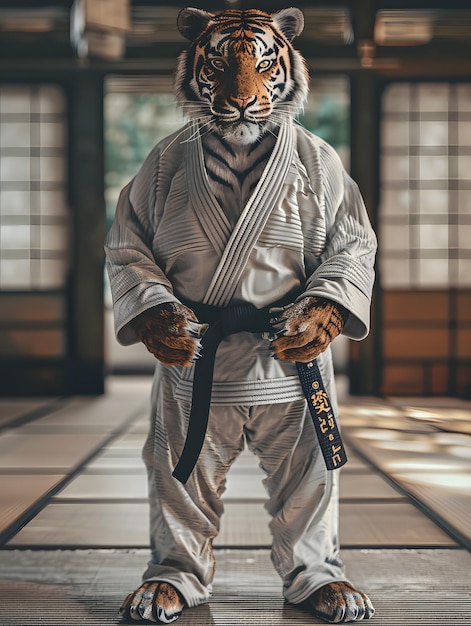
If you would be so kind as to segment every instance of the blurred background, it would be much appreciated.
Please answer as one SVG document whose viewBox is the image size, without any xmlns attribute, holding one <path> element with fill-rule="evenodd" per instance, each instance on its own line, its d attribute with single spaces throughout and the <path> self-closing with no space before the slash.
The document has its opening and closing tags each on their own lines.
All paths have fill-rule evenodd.
<svg viewBox="0 0 471 626">
<path fill-rule="evenodd" d="M 183 124 L 172 95 L 172 77 L 178 53 L 187 45 L 174 24 L 181 6 L 153 0 L 2 0 L 0 7 L 0 396 L 102 394 L 107 374 L 149 374 L 154 362 L 142 345 L 122 349 L 113 337 L 111 303 L 103 267 L 103 239 L 112 219 L 119 191 L 135 174 L 154 143 Z M 301 123 L 333 145 L 360 187 L 379 238 L 379 248 L 370 337 L 360 344 L 338 341 L 335 345 L 335 365 L 346 391 L 354 395 L 471 397 L 471 10 L 458 1 L 327 0 L 295 3 L 305 12 L 305 32 L 294 42 L 308 61 L 312 88 Z M 197 2 L 198 7 L 217 11 L 228 7 L 278 10 L 287 2 L 227 2 Z"/>
<path fill-rule="evenodd" d="M 6 626 L 90 624 L 117 624 L 116 609 L 140 579 L 149 551 L 147 487 L 141 451 L 148 430 L 151 377 L 155 361 L 141 344 L 123 348 L 114 339 L 111 300 L 104 268 L 103 245 L 121 188 L 131 180 L 156 142 L 184 124 L 174 102 L 172 80 L 178 54 L 188 45 L 175 26 L 182 5 L 158 0 L 0 0 L 0 622 Z M 460 1 L 304 0 L 294 3 L 305 12 L 305 30 L 295 43 L 307 60 L 311 78 L 309 101 L 299 122 L 332 144 L 360 188 L 379 240 L 370 337 L 360 343 L 338 338 L 333 344 L 343 438 L 350 458 L 340 476 L 340 542 L 349 577 L 372 597 L 381 626 L 457 625 L 470 622 L 471 483 L 471 4 Z M 245 450 L 229 472 L 220 534 L 216 538 L 217 566 L 213 601 L 182 616 L 184 624 L 312 624 L 312 617 L 284 604 L 279 580 L 270 563 L 271 537 L 262 472 L 255 456 Z M 229 7 L 275 10 L 291 5 L 291 0 L 198 2 L 196 6 L 216 11 Z"/>
</svg>

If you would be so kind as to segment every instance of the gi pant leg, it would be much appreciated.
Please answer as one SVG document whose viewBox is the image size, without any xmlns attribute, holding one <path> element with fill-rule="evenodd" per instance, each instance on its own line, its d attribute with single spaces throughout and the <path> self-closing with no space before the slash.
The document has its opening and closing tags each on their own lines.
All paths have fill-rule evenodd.
<svg viewBox="0 0 471 626">
<path fill-rule="evenodd" d="M 290 403 L 251 407 L 251 417 L 245 428 L 249 448 L 258 455 L 267 478 L 263 481 L 270 499 L 265 506 L 272 517 L 270 525 L 273 537 L 271 557 L 273 563 L 283 582 L 283 592 L 287 601 L 297 604 L 303 601 L 316 590 L 327 583 L 335 581 L 346 581 L 344 566 L 339 555 L 338 522 L 338 471 L 327 471 L 307 404 L 304 400 Z"/>
<path fill-rule="evenodd" d="M 223 506 L 220 498 L 225 487 L 226 475 L 232 463 L 244 448 L 243 426 L 247 418 L 248 407 L 218 406 L 210 410 L 208 429 L 204 445 L 196 467 L 185 486 L 170 475 L 177 463 L 185 441 L 190 410 L 190 402 L 174 401 L 175 387 L 170 377 L 163 371 L 155 376 L 152 394 L 152 413 L 151 428 L 142 453 L 148 472 L 150 515 L 150 533 L 152 558 L 143 576 L 143 581 L 158 580 L 170 583 L 181 593 L 190 608 L 209 600 L 215 567 L 212 544 L 219 530 Z"/>
<path fill-rule="evenodd" d="M 339 555 L 338 528 L 338 472 L 327 472 L 308 409 L 306 401 L 256 406 L 212 406 L 204 445 L 196 467 L 187 483 L 183 485 L 171 476 L 184 444 L 190 409 L 190 403 L 174 401 L 174 383 L 164 375 L 155 378 L 153 393 L 153 422 L 143 453 L 149 478 L 150 524 L 152 559 L 143 577 L 144 581 L 157 580 L 170 582 L 181 592 L 189 608 L 209 600 L 215 567 L 212 544 L 219 531 L 223 505 L 220 499 L 225 487 L 227 471 L 243 449 L 246 439 L 249 447 L 258 457 L 267 476 L 264 481 L 269 497 L 266 507 L 272 517 L 270 525 L 273 536 L 272 561 L 283 582 L 284 597 L 291 603 L 300 603 L 318 588 L 332 581 L 345 580 L 344 567 Z"/>
</svg>

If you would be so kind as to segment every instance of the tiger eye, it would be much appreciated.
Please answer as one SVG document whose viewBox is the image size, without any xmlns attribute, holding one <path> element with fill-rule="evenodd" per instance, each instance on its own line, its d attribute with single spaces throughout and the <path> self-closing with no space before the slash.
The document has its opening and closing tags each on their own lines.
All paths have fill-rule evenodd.
<svg viewBox="0 0 471 626">
<path fill-rule="evenodd" d="M 211 58 L 210 63 L 214 70 L 215 69 L 219 71 L 221 71 L 225 69 L 225 62 L 221 59 L 212 59 Z"/>
<path fill-rule="evenodd" d="M 266 69 L 270 66 L 272 62 L 270 60 L 266 59 L 266 60 L 261 61 L 258 66 L 258 69 Z"/>
</svg>

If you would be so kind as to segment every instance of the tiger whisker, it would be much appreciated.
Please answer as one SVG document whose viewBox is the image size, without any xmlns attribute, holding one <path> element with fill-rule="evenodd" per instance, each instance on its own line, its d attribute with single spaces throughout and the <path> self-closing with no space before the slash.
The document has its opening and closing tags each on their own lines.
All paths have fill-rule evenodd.
<svg viewBox="0 0 471 626">
<path fill-rule="evenodd" d="M 267 128 L 267 132 L 271 134 L 273 137 L 277 138 L 277 134 L 273 132 L 270 128 Z"/>
<path fill-rule="evenodd" d="M 189 121 L 193 123 L 199 123 L 197 124 L 205 123 L 208 121 L 213 120 L 215 119 L 213 115 L 206 113 L 202 114 L 198 113 L 194 114 L 187 114 L 186 116 Z"/>
<path fill-rule="evenodd" d="M 200 138 L 202 138 L 209 134 L 213 132 L 213 130 L 208 124 L 207 127 L 204 132 L 200 133 Z"/>
<path fill-rule="evenodd" d="M 304 113 L 304 107 L 299 107 L 292 105 L 287 105 L 289 106 L 281 107 L 281 106 L 276 108 L 275 110 L 283 114 L 286 114 L 292 117 L 299 115 Z"/>
<path fill-rule="evenodd" d="M 274 112 L 291 117 L 304 113 L 302 109 L 300 109 L 292 107 L 287 107 L 285 108 L 278 108 L 274 110 Z"/>
<path fill-rule="evenodd" d="M 209 107 L 209 103 L 205 101 L 197 100 L 183 100 L 183 99 L 178 101 L 178 105 L 192 105 L 205 107 Z"/>
<path fill-rule="evenodd" d="M 302 123 L 297 119 L 294 119 L 294 123 L 302 127 L 304 127 Z"/>
<path fill-rule="evenodd" d="M 188 110 L 195 110 L 204 112 L 205 111 L 210 111 L 210 106 L 203 103 L 193 103 L 189 101 L 190 102 L 183 102 L 178 105 L 180 108 Z"/>
<path fill-rule="evenodd" d="M 284 101 L 278 101 L 275 106 L 275 108 L 289 108 L 304 109 L 304 103 L 297 103 L 292 101 L 288 101 L 282 102 Z"/>
<path fill-rule="evenodd" d="M 279 125 L 291 120 L 292 118 L 289 116 L 276 116 L 272 114 L 271 118 L 271 121 L 276 123 Z"/>
<path fill-rule="evenodd" d="M 205 124 L 209 121 L 213 120 L 214 119 L 213 116 L 209 115 L 205 115 L 203 116 L 199 116 L 192 119 L 191 122 L 194 124 Z"/>
<path fill-rule="evenodd" d="M 191 136 L 181 142 L 183 144 L 192 142 L 201 137 L 201 130 L 199 126 L 192 134 Z"/>
<path fill-rule="evenodd" d="M 209 112 L 208 108 L 187 106 L 188 107 L 182 107 L 183 112 L 188 113 L 193 113 L 208 114 Z"/>
<path fill-rule="evenodd" d="M 170 147 L 183 135 L 189 130 L 188 126 L 183 127 L 181 130 L 165 148 L 162 152 L 162 157 Z"/>
<path fill-rule="evenodd" d="M 195 118 L 211 116 L 213 115 L 207 111 L 201 110 L 185 110 L 187 111 L 183 111 L 183 114 L 187 116 L 192 116 Z"/>
<path fill-rule="evenodd" d="M 188 138 L 180 143 L 188 143 L 197 139 L 203 136 L 212 130 L 209 127 L 213 120 L 211 116 L 208 120 L 208 121 L 203 124 L 198 124 L 197 128 L 196 129 L 189 138 Z M 206 127 L 207 127 L 207 131 L 203 134 L 200 132 Z"/>
<path fill-rule="evenodd" d="M 190 142 L 196 139 L 199 135 L 200 129 L 210 124 L 212 120 L 212 116 L 207 116 L 208 121 L 199 128 L 194 131 L 187 126 L 181 129 L 181 130 L 165 148 L 162 152 L 162 155 L 164 155 L 166 151 L 188 131 L 192 132 L 191 136 L 180 143 L 182 144 Z"/>
<path fill-rule="evenodd" d="M 209 106 L 202 103 L 183 102 L 179 104 L 184 115 L 191 119 L 193 119 L 211 114 L 212 116 Z"/>
</svg>

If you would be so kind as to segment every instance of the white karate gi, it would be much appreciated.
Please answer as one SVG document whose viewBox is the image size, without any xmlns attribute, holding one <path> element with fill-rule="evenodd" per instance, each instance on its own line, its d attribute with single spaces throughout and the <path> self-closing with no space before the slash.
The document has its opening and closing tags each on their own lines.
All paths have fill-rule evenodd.
<svg viewBox="0 0 471 626">
<path fill-rule="evenodd" d="M 153 150 L 135 178 L 121 193 L 114 222 L 106 241 L 107 265 L 112 289 L 117 339 L 125 346 L 138 341 L 130 323 L 138 315 L 152 306 L 183 299 L 221 306 L 244 302 L 261 308 L 283 300 L 287 302 L 309 295 L 323 297 L 341 303 L 350 313 L 343 333 L 356 340 L 367 336 L 376 240 L 357 186 L 345 172 L 334 149 L 301 127 L 288 123 L 281 127 L 273 153 L 233 232 L 209 187 L 200 139 L 184 142 L 195 130 L 165 139 Z M 217 353 L 208 430 L 199 462 L 185 486 L 171 476 L 184 444 L 191 401 L 193 368 L 169 367 L 157 362 L 152 393 L 152 417 L 150 430 L 143 454 L 149 477 L 152 559 L 143 579 L 169 581 L 181 592 L 190 608 L 209 599 L 214 571 L 212 541 L 218 532 L 226 472 L 246 444 L 258 456 L 264 472 L 273 539 L 272 560 L 283 581 L 283 591 L 288 602 L 299 603 L 327 582 L 347 579 L 338 552 L 338 471 L 327 472 L 294 365 L 271 358 L 268 340 L 257 334 L 243 332 L 223 339 Z M 329 348 L 317 359 L 334 410 L 336 401 L 331 353 Z"/>
</svg>

